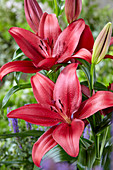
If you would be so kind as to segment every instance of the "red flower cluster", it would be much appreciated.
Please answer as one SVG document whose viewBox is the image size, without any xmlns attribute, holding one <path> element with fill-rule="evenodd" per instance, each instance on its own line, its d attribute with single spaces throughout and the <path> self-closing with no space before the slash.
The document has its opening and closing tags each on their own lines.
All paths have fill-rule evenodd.
<svg viewBox="0 0 113 170">
<path fill-rule="evenodd" d="M 86 95 L 90 98 L 82 102 L 82 96 L 81 87 L 80 83 L 76 74 L 76 70 L 78 65 L 77 63 L 67 65 L 60 74 L 56 82 L 56 84 L 40 73 L 36 73 L 36 75 L 31 78 L 31 84 L 33 89 L 34 95 L 38 103 L 26 105 L 10 112 L 8 115 L 9 118 L 19 118 L 31 123 L 43 126 L 52 126 L 49 130 L 42 135 L 34 145 L 33 148 L 32 155 L 34 163 L 38 166 L 40 166 L 40 162 L 44 154 L 52 148 L 58 144 L 71 156 L 76 157 L 79 152 L 79 140 L 82 133 L 84 129 L 84 124 L 83 119 L 85 119 L 102 109 L 108 108 L 113 106 L 113 93 L 109 91 L 100 91 L 94 94 L 91 98 L 88 90 L 87 92 L 84 86 L 83 90 L 88 94 Z M 25 13 L 27 21 L 30 26 L 35 33 L 29 31 L 21 28 L 14 27 L 9 30 L 9 32 L 14 38 L 17 43 L 23 52 L 30 60 L 16 61 L 10 62 L 1 67 L 0 72 L 0 80 L 7 74 L 11 72 L 18 71 L 26 73 L 34 73 L 39 71 L 43 69 L 48 70 L 54 65 L 60 63 L 64 63 L 68 61 L 73 58 L 80 58 L 85 60 L 91 63 L 93 45 L 94 41 L 91 31 L 88 25 L 86 25 L 83 19 L 76 20 L 81 10 L 81 0 L 77 1 L 78 9 L 76 5 L 76 12 L 71 14 L 66 5 L 65 9 L 68 22 L 70 23 L 69 26 L 62 31 L 59 25 L 55 14 L 51 14 L 43 13 L 36 0 L 24 0 L 25 8 Z M 66 4 L 69 4 L 68 0 L 66 0 Z M 113 41 L 111 38 L 111 45 Z"/>
</svg>

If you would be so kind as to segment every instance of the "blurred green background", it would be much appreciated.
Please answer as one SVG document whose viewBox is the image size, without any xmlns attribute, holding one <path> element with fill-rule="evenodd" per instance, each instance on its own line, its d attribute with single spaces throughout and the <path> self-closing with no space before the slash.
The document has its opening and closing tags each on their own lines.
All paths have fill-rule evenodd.
<svg viewBox="0 0 113 170">
<path fill-rule="evenodd" d="M 12 60 L 15 51 L 18 47 L 11 35 L 7 31 L 12 27 L 20 27 L 32 31 L 27 23 L 25 16 L 24 9 L 24 0 L 0 0 L 0 67 L 7 62 Z M 35 167 L 32 161 L 31 155 L 33 143 L 35 143 L 38 137 L 17 138 L 13 138 L 3 139 L 0 136 L 0 170 L 12 170 L 18 169 L 22 170 L 31 169 L 39 169 Z M 21 90 L 12 95 L 6 105 L 2 109 L 2 101 L 4 97 L 9 90 L 9 89 L 13 87 L 16 83 L 15 79 L 17 80 L 19 75 L 21 76 L 20 83 L 30 82 L 31 75 L 22 74 L 18 75 L 18 74 L 11 73 L 4 78 L 2 82 L 0 82 L 0 134 L 10 133 L 10 126 L 8 126 L 9 123 L 7 117 L 7 109 L 11 110 L 19 107 L 29 103 L 35 103 L 36 101 L 34 98 L 31 88 L 26 89 L 21 91 Z M 80 15 L 90 27 L 93 34 L 94 38 L 96 38 L 98 34 L 107 22 L 113 22 L 113 4 L 112 0 L 110 5 L 107 0 L 105 5 L 103 2 L 100 6 L 99 0 L 83 0 L 83 5 L 81 15 Z M 113 61 L 108 59 L 107 59 L 96 66 L 97 80 L 101 82 L 107 86 L 108 84 L 113 82 Z M 59 17 L 58 18 L 61 28 L 63 29 L 67 26 L 67 22 L 65 17 L 64 8 L 64 0 L 58 0 L 59 9 L 58 12 Z M 55 12 L 54 1 L 50 0 L 46 1 L 47 0 L 38 1 L 40 5 L 44 12 L 52 13 Z M 24 121 L 20 120 L 18 121 L 20 132 L 28 130 Z M 79 76 L 79 80 L 82 81 L 86 79 L 84 75 L 81 70 L 78 74 Z M 42 127 L 37 127 L 32 125 L 32 129 L 36 129 L 43 130 Z M 112 55 L 113 51 L 113 46 L 109 50 Z M 13 133 L 13 129 L 11 126 L 11 130 Z M 58 72 L 56 76 L 57 78 Z"/>
</svg>

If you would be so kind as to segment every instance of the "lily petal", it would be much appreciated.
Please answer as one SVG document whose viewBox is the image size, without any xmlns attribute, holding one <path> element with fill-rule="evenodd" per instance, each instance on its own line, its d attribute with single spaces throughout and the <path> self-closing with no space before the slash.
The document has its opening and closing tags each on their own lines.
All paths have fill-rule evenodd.
<svg viewBox="0 0 113 170">
<path fill-rule="evenodd" d="M 81 136 L 84 129 L 84 122 L 78 119 L 74 119 L 71 124 L 61 124 L 57 126 L 55 130 L 54 130 L 52 135 L 55 141 L 67 152 L 70 156 L 75 157 L 78 155 L 79 151 L 79 142 L 80 136 Z"/>
<path fill-rule="evenodd" d="M 108 91 L 99 91 L 87 100 L 83 102 L 82 103 L 79 110 L 74 114 L 75 119 L 76 118 L 83 119 L 87 118 L 95 113 L 100 110 L 111 107 L 113 106 L 113 93 Z"/>
<path fill-rule="evenodd" d="M 104 59 L 111 58 L 109 59 L 113 59 L 113 56 L 111 55 L 107 55 L 109 54 L 105 55 Z"/>
<path fill-rule="evenodd" d="M 75 63 L 71 64 L 70 64 L 64 68 L 62 72 L 60 74 L 56 82 L 53 93 L 53 98 L 58 109 L 60 107 L 63 112 L 64 116 L 66 115 L 70 118 L 72 113 L 78 110 L 79 106 L 80 106 L 82 97 L 81 88 L 78 78 L 76 74 L 76 71 L 78 64 Z"/>
<path fill-rule="evenodd" d="M 34 145 L 32 151 L 32 157 L 33 161 L 36 166 L 40 167 L 40 162 L 44 154 L 57 145 L 57 142 L 53 139 L 52 134 L 52 133 L 56 127 L 53 127 L 51 128 L 42 135 Z"/>
<path fill-rule="evenodd" d="M 90 98 L 90 91 L 88 87 L 84 85 L 81 85 L 81 90 L 84 95 L 88 98 Z"/>
<path fill-rule="evenodd" d="M 58 62 L 59 63 L 61 62 L 66 58 L 71 56 L 76 48 L 79 42 L 80 37 L 85 27 L 85 23 L 83 19 L 80 19 L 70 24 L 59 36 L 55 44 L 53 51 L 53 57 L 55 57 L 59 59 Z"/>
<path fill-rule="evenodd" d="M 3 77 L 9 73 L 13 72 L 17 72 L 30 73 L 34 73 L 40 71 L 40 69 L 36 68 L 33 63 L 34 62 L 30 61 L 24 60 L 26 61 L 17 61 L 9 62 L 4 65 L 0 68 L 0 79 L 1 81 Z"/>
<path fill-rule="evenodd" d="M 36 34 L 38 32 L 38 28 L 40 20 L 41 17 L 43 13 L 42 10 L 36 0 L 24 0 L 24 4 L 25 14 L 27 21 L 29 25 Z"/>
<path fill-rule="evenodd" d="M 42 40 L 37 36 L 33 33 L 27 30 L 21 28 L 15 27 L 11 27 L 13 28 L 10 28 L 9 32 L 13 37 L 19 46 L 26 56 L 32 60 L 33 60 L 34 64 L 38 64 L 39 62 L 40 61 L 45 58 L 46 58 L 47 52 L 46 55 L 44 51 L 41 47 L 42 43 L 41 45 Z"/>
<path fill-rule="evenodd" d="M 94 43 L 94 39 L 91 31 L 89 26 L 87 25 L 85 25 L 85 28 L 80 38 L 80 39 L 79 43 L 77 47 L 77 51 L 82 48 L 84 48 L 90 51 L 92 51 Z"/>
<path fill-rule="evenodd" d="M 113 111 L 113 107 L 111 107 L 101 110 L 101 114 L 105 116 Z"/>
<path fill-rule="evenodd" d="M 53 96 L 54 82 L 50 80 L 50 79 L 43 75 L 39 73 L 35 74 L 37 75 L 31 77 L 31 83 L 33 90 L 34 95 L 37 101 L 37 102 L 45 104 L 53 105 L 52 100 L 53 100 Z"/>
<path fill-rule="evenodd" d="M 58 21 L 55 14 L 50 14 L 44 13 L 42 16 L 41 20 L 40 21 L 38 33 L 39 36 L 44 39 L 47 39 L 50 46 L 53 47 L 60 33 L 62 32 L 60 27 L 58 23 Z"/>
<path fill-rule="evenodd" d="M 48 58 L 44 59 L 38 63 L 37 67 L 40 68 L 44 68 L 42 69 L 49 70 L 54 64 L 55 66 L 56 59 L 57 58 Z"/>
<path fill-rule="evenodd" d="M 71 58 L 78 58 L 83 59 L 90 63 L 91 63 L 91 59 L 92 57 L 91 52 L 84 48 L 83 48 L 78 51 L 78 52 L 71 56 Z"/>
<path fill-rule="evenodd" d="M 110 44 L 110 46 L 113 45 L 113 37 L 111 37 Z"/>
<path fill-rule="evenodd" d="M 43 106 L 40 104 L 28 104 L 30 105 L 26 105 L 12 111 L 8 113 L 7 117 L 10 118 L 17 118 L 22 119 L 33 124 L 35 124 L 43 126 L 52 126 L 57 124 L 62 121 L 62 119 L 59 114 L 55 112 L 50 110 L 47 106 Z"/>
</svg>

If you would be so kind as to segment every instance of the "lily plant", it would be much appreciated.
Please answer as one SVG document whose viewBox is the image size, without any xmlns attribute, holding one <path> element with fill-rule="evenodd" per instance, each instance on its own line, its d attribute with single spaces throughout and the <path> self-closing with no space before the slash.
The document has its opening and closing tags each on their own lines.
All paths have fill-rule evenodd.
<svg viewBox="0 0 113 170">
<path fill-rule="evenodd" d="M 92 168 L 94 164 L 99 166 L 108 132 L 108 127 L 111 122 L 111 116 L 109 119 L 109 115 L 113 110 L 113 82 L 107 88 L 101 83 L 97 82 L 96 78 L 95 69 L 96 65 L 105 58 L 109 58 L 113 59 L 113 56 L 108 54 L 109 47 L 113 44 L 112 29 L 112 25 L 109 21 L 96 38 L 95 42 L 90 28 L 82 18 L 78 18 L 80 14 L 82 6 L 82 0 L 65 0 L 65 13 L 68 24 L 64 30 L 61 30 L 58 20 L 55 14 L 48 14 L 46 11 L 44 14 L 36 0 L 24 0 L 25 15 L 27 21 L 33 32 L 17 27 L 13 27 L 9 29 L 9 32 L 12 36 L 26 57 L 24 59 L 12 61 L 5 64 L 0 68 L 0 80 L 2 80 L 4 76 L 11 72 L 36 73 L 35 75 L 32 75 L 30 84 L 20 85 L 19 82 L 9 91 L 4 100 L 8 101 L 9 97 L 16 91 L 23 88 L 32 87 L 35 99 L 38 102 L 34 104 L 27 104 L 8 113 L 8 118 L 17 118 L 22 119 L 30 123 L 42 126 L 48 127 L 48 130 L 43 135 L 39 137 L 38 141 L 34 144 L 32 152 L 32 158 L 35 165 L 39 167 L 42 159 L 46 153 L 57 145 L 60 145 L 66 153 L 72 157 L 78 157 L 78 166 L 80 163 L 80 157 L 82 149 L 80 141 L 82 141 L 84 129 L 89 123 L 92 130 L 92 135 L 91 140 L 85 140 L 81 143 L 86 146 L 85 148 L 85 152 L 90 153 L 90 148 L 94 148 L 94 157 L 85 167 Z M 58 68 L 60 73 L 55 82 L 49 79 L 47 76 L 52 71 L 54 77 Z M 77 75 L 77 70 L 82 70 L 86 78 L 84 82 L 80 82 Z M 43 70 L 47 70 L 47 74 L 46 76 L 39 71 Z M 101 138 L 100 135 L 105 130 L 105 136 L 104 134 Z M 91 149 L 91 154 L 93 153 Z"/>
<path fill-rule="evenodd" d="M 58 144 L 67 152 L 70 156 L 75 157 L 79 154 L 79 140 L 82 133 L 85 125 L 83 120 L 89 117 L 98 111 L 109 107 L 113 106 L 113 93 L 106 91 L 99 91 L 87 100 L 82 103 L 82 97 L 81 86 L 79 82 L 78 78 L 76 74 L 77 64 L 73 63 L 65 67 L 57 79 L 56 83 L 53 82 L 45 76 L 39 73 L 31 77 L 31 83 L 33 90 L 34 95 L 38 103 L 36 104 L 31 104 L 23 106 L 19 108 L 8 113 L 8 118 L 17 118 L 22 119 L 33 124 L 45 126 L 53 126 L 49 130 L 44 133 L 33 146 L 32 155 L 33 161 L 39 168 L 41 159 L 45 153 Z"/>
</svg>

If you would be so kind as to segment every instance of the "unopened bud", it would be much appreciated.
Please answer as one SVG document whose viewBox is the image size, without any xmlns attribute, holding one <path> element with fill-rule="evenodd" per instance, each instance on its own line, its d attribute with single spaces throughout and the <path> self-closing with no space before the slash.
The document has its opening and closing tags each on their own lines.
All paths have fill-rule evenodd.
<svg viewBox="0 0 113 170">
<path fill-rule="evenodd" d="M 24 0 L 24 6 L 26 19 L 29 25 L 35 33 L 37 33 L 40 20 L 41 17 L 43 13 L 42 10 L 38 4 L 36 0 Z"/>
<path fill-rule="evenodd" d="M 67 20 L 69 24 L 77 19 L 81 12 L 82 6 L 82 0 L 65 0 L 65 12 Z"/>
<path fill-rule="evenodd" d="M 92 62 L 93 64 L 97 64 L 103 59 L 107 52 L 109 47 L 111 38 L 112 30 L 112 23 L 108 22 L 110 23 L 107 23 L 100 33 L 96 39 L 93 47 Z"/>
</svg>

